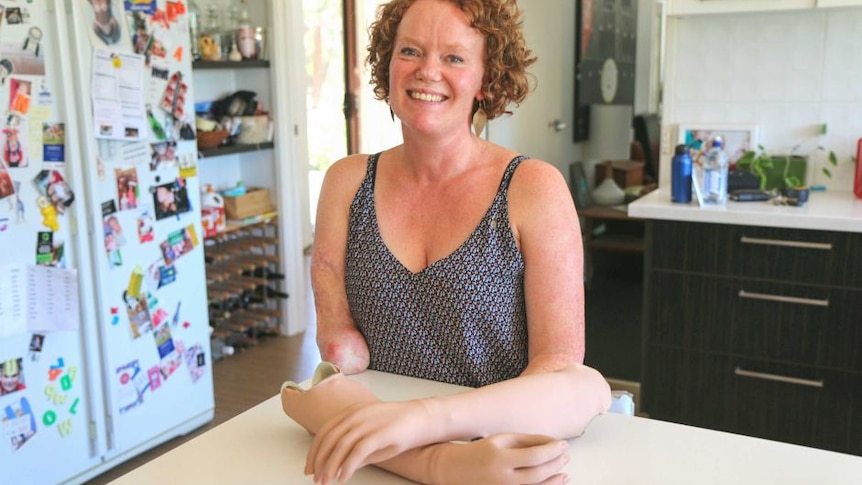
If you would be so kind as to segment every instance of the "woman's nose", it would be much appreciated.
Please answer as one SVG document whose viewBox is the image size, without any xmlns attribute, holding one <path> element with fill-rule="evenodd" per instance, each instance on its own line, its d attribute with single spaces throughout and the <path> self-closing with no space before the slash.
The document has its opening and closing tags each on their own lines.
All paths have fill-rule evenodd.
<svg viewBox="0 0 862 485">
<path fill-rule="evenodd" d="M 416 73 L 417 79 L 428 81 L 440 81 L 440 68 L 439 61 L 430 57 L 424 57 L 421 61 Z"/>
</svg>

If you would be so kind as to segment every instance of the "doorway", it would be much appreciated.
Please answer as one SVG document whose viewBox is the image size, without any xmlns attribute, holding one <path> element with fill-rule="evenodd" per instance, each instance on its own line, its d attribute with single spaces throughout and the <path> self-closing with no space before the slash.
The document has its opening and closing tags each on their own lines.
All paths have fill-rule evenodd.
<svg viewBox="0 0 862 485">
<path fill-rule="evenodd" d="M 358 153 L 372 153 L 401 143 L 400 125 L 390 122 L 387 104 L 375 99 L 364 64 L 368 27 L 375 17 L 377 6 L 387 0 L 303 0 L 305 61 L 307 80 L 306 96 L 309 167 L 309 217 L 313 228 L 320 188 L 326 171 L 332 163 L 349 154 Z"/>
</svg>

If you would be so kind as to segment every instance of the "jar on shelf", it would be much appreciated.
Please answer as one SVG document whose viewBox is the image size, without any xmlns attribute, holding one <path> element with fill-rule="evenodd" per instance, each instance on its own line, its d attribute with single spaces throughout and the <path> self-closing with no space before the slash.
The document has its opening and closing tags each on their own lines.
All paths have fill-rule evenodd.
<svg viewBox="0 0 862 485">
<path fill-rule="evenodd" d="M 208 9 L 205 26 L 200 36 L 199 47 L 201 59 L 205 61 L 220 61 L 224 60 L 222 52 L 222 45 L 224 41 L 222 28 L 219 19 L 218 12 L 214 6 L 210 5 Z"/>
</svg>

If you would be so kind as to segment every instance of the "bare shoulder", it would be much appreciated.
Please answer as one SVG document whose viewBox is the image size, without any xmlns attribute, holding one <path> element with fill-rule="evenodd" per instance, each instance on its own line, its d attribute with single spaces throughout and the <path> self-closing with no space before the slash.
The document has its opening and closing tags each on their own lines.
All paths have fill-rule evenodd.
<svg viewBox="0 0 862 485">
<path fill-rule="evenodd" d="M 341 201 L 336 204 L 341 205 L 354 197 L 365 175 L 367 168 L 368 155 L 364 154 L 354 154 L 341 159 L 335 162 L 327 169 L 321 189 L 320 198 L 321 202 L 328 205 L 330 202 Z"/>
<path fill-rule="evenodd" d="M 327 169 L 326 178 L 334 182 L 343 182 L 354 179 L 358 176 L 360 181 L 364 175 L 367 167 L 367 163 L 369 155 L 365 154 L 353 154 L 343 158 L 335 162 Z"/>
<path fill-rule="evenodd" d="M 510 197 L 516 200 L 523 198 L 539 202 L 544 200 L 548 197 L 557 198 L 561 196 L 571 197 L 563 173 L 555 166 L 543 160 L 530 158 L 523 161 L 514 173 L 510 187 Z"/>
</svg>

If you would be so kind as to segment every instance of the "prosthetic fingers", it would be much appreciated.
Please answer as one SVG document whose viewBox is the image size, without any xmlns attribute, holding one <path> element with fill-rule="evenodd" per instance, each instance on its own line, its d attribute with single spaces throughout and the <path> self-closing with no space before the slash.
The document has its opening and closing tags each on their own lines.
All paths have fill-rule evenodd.
<svg viewBox="0 0 862 485">
<path fill-rule="evenodd" d="M 416 401 L 383 403 L 369 390 L 361 384 L 343 375 L 338 367 L 328 362 L 322 362 L 315 371 L 308 389 L 289 381 L 282 385 L 280 394 L 284 413 L 316 437 L 308 456 L 304 473 L 308 475 L 313 474 L 316 482 L 327 484 L 334 480 L 347 481 L 362 466 L 372 464 L 417 482 L 435 485 L 451 485 L 467 483 L 480 483 L 492 485 L 538 484 L 547 485 L 565 483 L 566 477 L 558 472 L 568 462 L 567 443 L 547 436 L 518 433 L 501 433 L 471 442 L 443 442 L 403 449 L 399 446 L 385 445 L 383 449 L 371 449 L 361 454 L 367 457 L 362 463 L 343 462 L 334 456 L 353 451 L 337 449 L 321 454 L 320 440 L 346 416 L 369 407 L 386 407 L 386 412 L 411 416 L 410 412 L 398 413 L 393 408 L 401 406 L 415 406 Z M 404 434 L 415 434 L 430 423 L 422 422 L 405 427 Z M 356 442 L 353 447 L 373 446 L 374 439 Z M 405 443 L 423 442 L 422 438 L 406 436 Z"/>
</svg>

